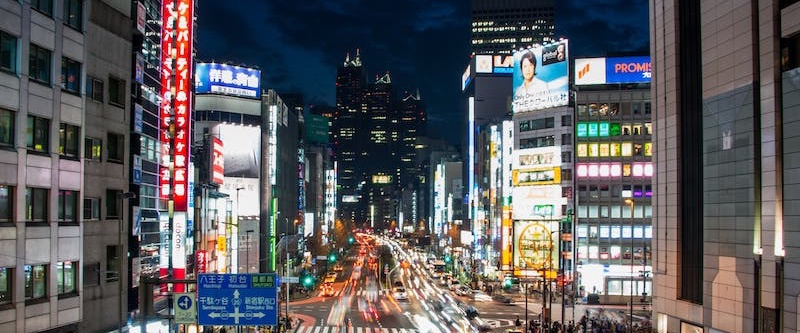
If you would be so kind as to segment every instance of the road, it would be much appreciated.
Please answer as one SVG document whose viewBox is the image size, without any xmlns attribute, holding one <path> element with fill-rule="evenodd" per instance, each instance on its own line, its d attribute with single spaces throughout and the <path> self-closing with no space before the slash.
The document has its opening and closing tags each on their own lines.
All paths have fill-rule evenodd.
<svg viewBox="0 0 800 333">
<path fill-rule="evenodd" d="M 291 313 L 300 319 L 300 326 L 292 328 L 295 333 L 337 333 L 341 332 L 366 333 L 387 333 L 502 332 L 506 329 L 514 327 L 514 320 L 517 315 L 524 319 L 524 309 L 515 304 L 504 304 L 491 301 L 476 301 L 470 296 L 457 296 L 440 283 L 425 266 L 425 261 L 415 251 L 407 252 L 396 242 L 386 239 L 379 239 L 376 246 L 371 246 L 364 235 L 360 235 L 357 243 L 343 259 L 343 269 L 332 284 L 332 295 L 325 295 L 321 287 L 311 298 L 291 303 Z M 390 251 L 395 260 L 396 266 L 390 269 L 392 273 L 388 281 L 376 261 L 382 251 Z M 392 288 L 403 285 L 407 294 L 405 298 L 393 292 Z M 467 316 L 470 310 L 477 312 L 477 316 Z M 538 315 L 531 306 L 530 317 Z"/>
</svg>

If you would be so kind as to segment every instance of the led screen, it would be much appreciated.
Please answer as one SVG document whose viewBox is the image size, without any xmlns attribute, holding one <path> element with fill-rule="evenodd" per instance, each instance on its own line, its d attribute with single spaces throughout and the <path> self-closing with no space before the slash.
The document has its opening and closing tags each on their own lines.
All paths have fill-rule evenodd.
<svg viewBox="0 0 800 333">
<path fill-rule="evenodd" d="M 553 107 L 567 105 L 569 96 L 568 77 L 568 44 L 566 39 L 558 42 L 544 46 L 536 46 L 516 52 L 514 56 L 513 85 L 513 100 L 512 107 L 514 113 L 533 111 Z"/>
</svg>

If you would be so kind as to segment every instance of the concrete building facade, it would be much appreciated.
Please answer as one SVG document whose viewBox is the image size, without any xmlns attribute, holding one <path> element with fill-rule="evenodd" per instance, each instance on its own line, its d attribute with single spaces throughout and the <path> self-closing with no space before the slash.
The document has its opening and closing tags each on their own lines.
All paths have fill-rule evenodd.
<svg viewBox="0 0 800 333">
<path fill-rule="evenodd" d="M 797 1 L 751 2 L 708 1 L 698 2 L 659 0 L 651 2 L 651 57 L 654 65 L 652 87 L 654 142 L 653 219 L 654 324 L 660 332 L 796 332 L 800 326 L 799 307 L 800 275 L 797 237 L 799 233 L 797 195 L 797 112 L 800 93 L 798 82 L 798 33 L 800 29 L 800 5 Z"/>
</svg>

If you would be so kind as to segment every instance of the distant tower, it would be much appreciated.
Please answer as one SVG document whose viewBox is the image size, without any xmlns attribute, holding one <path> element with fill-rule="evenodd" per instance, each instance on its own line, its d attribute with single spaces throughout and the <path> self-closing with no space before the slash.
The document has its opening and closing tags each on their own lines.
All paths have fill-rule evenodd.
<svg viewBox="0 0 800 333">
<path fill-rule="evenodd" d="M 334 159 L 338 164 L 338 176 L 337 202 L 342 203 L 342 196 L 351 196 L 356 195 L 356 190 L 361 181 L 365 180 L 365 175 L 362 169 L 358 168 L 358 159 L 365 154 L 364 149 L 363 133 L 366 114 L 362 104 L 365 75 L 360 58 L 360 53 L 357 49 L 355 57 L 351 57 L 348 53 L 342 66 L 337 69 L 336 86 L 336 110 L 333 117 L 331 130 L 332 134 L 332 146 L 334 150 Z M 355 220 L 353 208 L 347 206 L 339 205 L 338 218 L 349 221 Z"/>
<path fill-rule="evenodd" d="M 510 54 L 512 50 L 534 44 L 544 44 L 554 41 L 555 14 L 554 16 L 554 0 L 472 0 L 472 36 L 471 41 L 473 54 Z"/>
</svg>

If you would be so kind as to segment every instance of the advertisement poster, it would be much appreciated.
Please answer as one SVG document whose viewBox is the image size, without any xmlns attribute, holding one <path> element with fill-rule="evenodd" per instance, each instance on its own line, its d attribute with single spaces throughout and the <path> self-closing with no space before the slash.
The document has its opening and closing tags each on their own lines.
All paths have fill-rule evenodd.
<svg viewBox="0 0 800 333">
<path fill-rule="evenodd" d="M 533 111 L 548 108 L 567 105 L 569 98 L 568 69 L 569 65 L 568 56 L 568 43 L 566 39 L 555 43 L 542 46 L 536 46 L 514 53 L 513 86 L 513 100 L 512 105 L 514 113 L 519 113 Z"/>
<path fill-rule="evenodd" d="M 557 270 L 558 260 L 553 259 L 558 257 L 559 249 L 557 248 L 558 242 L 557 222 L 533 221 L 515 221 L 514 226 L 514 263 L 515 268 L 539 271 L 546 270 Z"/>
</svg>

